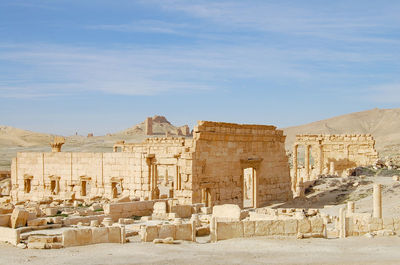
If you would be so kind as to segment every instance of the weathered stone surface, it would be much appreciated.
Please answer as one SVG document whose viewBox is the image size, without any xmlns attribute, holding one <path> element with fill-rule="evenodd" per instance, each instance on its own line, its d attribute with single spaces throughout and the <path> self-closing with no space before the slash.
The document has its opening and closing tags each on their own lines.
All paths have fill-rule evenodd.
<svg viewBox="0 0 400 265">
<path fill-rule="evenodd" d="M 12 228 L 16 228 L 26 226 L 29 215 L 29 214 L 30 213 L 25 210 L 19 208 L 15 208 L 12 213 L 10 221 L 11 222 L 11 226 Z"/>
<path fill-rule="evenodd" d="M 109 236 L 108 228 L 106 227 L 94 227 L 96 228 L 92 228 L 92 242 L 93 244 L 102 243 L 108 243 L 109 241 L 109 239 L 108 234 Z"/>
<path fill-rule="evenodd" d="M 237 222 L 217 222 L 217 239 L 220 240 L 235 238 L 243 237 L 243 223 L 239 221 Z"/>
<path fill-rule="evenodd" d="M 175 237 L 173 237 L 177 240 L 181 240 L 190 241 L 192 240 L 192 228 L 191 224 L 179 224 L 181 225 L 176 225 L 175 233 Z"/>
<path fill-rule="evenodd" d="M 11 214 L 0 214 L 0 226 L 2 226 L 6 227 L 10 226 Z"/>
<path fill-rule="evenodd" d="M 213 207 L 213 212 L 212 216 L 218 219 L 216 220 L 218 221 L 224 222 L 229 221 L 240 221 L 241 214 L 241 210 L 239 206 L 234 204 L 226 204 L 224 205 L 218 205 Z"/>
<path fill-rule="evenodd" d="M 162 225 L 159 227 L 158 238 L 166 238 L 170 237 L 175 238 L 175 225 Z"/>
</svg>

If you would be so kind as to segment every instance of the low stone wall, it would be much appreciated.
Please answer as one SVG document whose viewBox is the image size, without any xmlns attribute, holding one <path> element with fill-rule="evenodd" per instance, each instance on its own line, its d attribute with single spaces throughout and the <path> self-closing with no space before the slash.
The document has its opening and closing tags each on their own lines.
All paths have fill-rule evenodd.
<svg viewBox="0 0 400 265">
<path fill-rule="evenodd" d="M 308 234 L 308 233 L 324 235 L 325 225 L 322 218 L 318 217 L 310 217 L 312 218 L 296 219 L 274 220 L 261 220 L 253 221 L 245 220 L 233 222 L 215 222 L 214 228 L 211 232 L 213 237 L 213 241 L 224 240 L 234 238 L 260 236 L 295 236 L 299 234 Z"/>
<path fill-rule="evenodd" d="M 15 246 L 20 243 L 20 230 L 6 227 L 0 227 L 0 242 L 6 242 L 11 244 Z"/>
<path fill-rule="evenodd" d="M 355 215 L 346 218 L 346 222 L 345 226 L 346 232 L 346 236 L 361 236 L 367 233 L 376 232 L 381 230 L 385 230 L 392 231 L 396 233 L 400 233 L 400 217 L 388 218 L 379 218 L 368 216 L 359 215 L 355 214 Z"/>
<path fill-rule="evenodd" d="M 117 226 L 113 227 L 94 227 L 88 228 L 70 229 L 63 231 L 62 236 L 62 243 L 64 247 L 76 246 L 80 246 L 93 244 L 104 243 L 125 243 L 123 242 L 125 239 L 124 230 Z"/>
<path fill-rule="evenodd" d="M 152 242 L 155 238 L 163 239 L 171 237 L 175 240 L 195 241 L 196 237 L 196 227 L 192 225 L 192 222 L 187 224 L 169 224 L 163 225 L 145 226 L 141 228 L 140 234 L 142 242 Z"/>
<path fill-rule="evenodd" d="M 132 202 L 114 203 L 104 205 L 104 211 L 105 215 L 110 216 L 114 221 L 118 221 L 119 218 L 128 218 L 134 216 L 149 216 L 152 214 L 154 201 L 136 201 Z"/>
</svg>

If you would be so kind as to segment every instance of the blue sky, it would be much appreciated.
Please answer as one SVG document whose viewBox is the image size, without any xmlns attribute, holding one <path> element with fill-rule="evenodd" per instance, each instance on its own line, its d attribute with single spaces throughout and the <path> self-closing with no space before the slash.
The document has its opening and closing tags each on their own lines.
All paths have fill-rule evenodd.
<svg viewBox="0 0 400 265">
<path fill-rule="evenodd" d="M 79 1 L 71 0 L 0 0 L 0 124 L 38 131 L 65 134 L 93 132 L 98 135 L 122 130 L 144 120 L 145 116 L 164 115 L 175 125 L 188 124 L 192 126 L 199 120 L 208 120 L 247 123 L 272 124 L 282 127 L 302 124 L 342 114 L 376 108 L 397 108 L 400 104 L 400 1 L 325 1 L 321 0 L 263 1 L 119 0 L 114 1 L 92 0 Z"/>
</svg>

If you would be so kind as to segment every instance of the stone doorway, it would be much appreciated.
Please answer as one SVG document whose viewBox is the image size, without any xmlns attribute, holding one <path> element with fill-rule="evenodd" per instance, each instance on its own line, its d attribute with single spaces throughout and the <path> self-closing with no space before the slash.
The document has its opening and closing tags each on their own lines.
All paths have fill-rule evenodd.
<svg viewBox="0 0 400 265">
<path fill-rule="evenodd" d="M 247 168 L 243 169 L 243 208 L 254 208 L 256 204 L 255 201 L 256 198 L 255 193 L 255 177 L 256 171 L 254 168 L 250 167 L 251 168 Z"/>
</svg>

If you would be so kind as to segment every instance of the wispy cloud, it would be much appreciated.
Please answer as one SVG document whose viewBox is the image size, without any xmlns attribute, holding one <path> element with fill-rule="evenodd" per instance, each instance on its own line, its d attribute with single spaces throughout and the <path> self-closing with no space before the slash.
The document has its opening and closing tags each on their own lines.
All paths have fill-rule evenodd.
<svg viewBox="0 0 400 265">
<path fill-rule="evenodd" d="M 136 21 L 126 24 L 112 24 L 96 25 L 86 26 L 87 29 L 98 30 L 105 30 L 125 32 L 144 32 L 148 33 L 151 32 L 155 33 L 174 34 L 180 35 L 184 34 L 184 30 L 190 29 L 194 28 L 188 24 L 171 23 L 158 20 L 139 20 L 141 21 Z"/>
<path fill-rule="evenodd" d="M 346 9 L 342 10 L 335 7 L 333 2 L 329 4 L 323 3 L 311 5 L 296 5 L 292 2 L 284 1 L 275 2 L 269 1 L 256 1 L 251 4 L 245 1 L 197 1 L 175 0 L 151 0 L 146 2 L 152 2 L 166 10 L 184 13 L 211 23 L 213 29 L 217 28 L 231 32 L 246 31 L 270 32 L 284 34 L 310 36 L 338 41 L 361 42 L 388 42 L 398 43 L 398 40 L 381 34 L 398 30 L 400 21 L 395 11 L 400 11 L 400 5 L 393 2 L 389 5 L 378 5 L 374 6 L 354 4 L 350 5 L 346 2 Z"/>
<path fill-rule="evenodd" d="M 113 94 L 128 95 L 154 95 L 172 92 L 181 93 L 220 89 L 224 90 L 229 89 L 239 80 L 257 80 L 267 86 L 271 81 L 284 80 L 290 80 L 294 82 L 320 83 L 327 79 L 352 78 L 357 73 L 349 73 L 347 64 L 372 64 L 378 62 L 394 60 L 388 55 L 383 53 L 364 56 L 356 52 L 334 52 L 321 49 L 278 49 L 255 45 L 238 46 L 232 45 L 216 45 L 200 47 L 157 47 L 151 48 L 135 47 L 101 48 L 85 47 L 77 48 L 64 45 L 29 45 L 12 47 L 12 45 L 0 44 L 0 71 L 2 62 L 6 62 L 10 65 L 0 73 L 0 97 L 6 97 L 49 96 L 80 93 L 82 91 L 96 91 Z"/>
<path fill-rule="evenodd" d="M 385 84 L 375 86 L 371 87 L 368 88 L 367 97 L 370 101 L 378 103 L 386 103 L 393 104 L 391 103 L 400 104 L 400 81 L 399 83 Z"/>
</svg>

